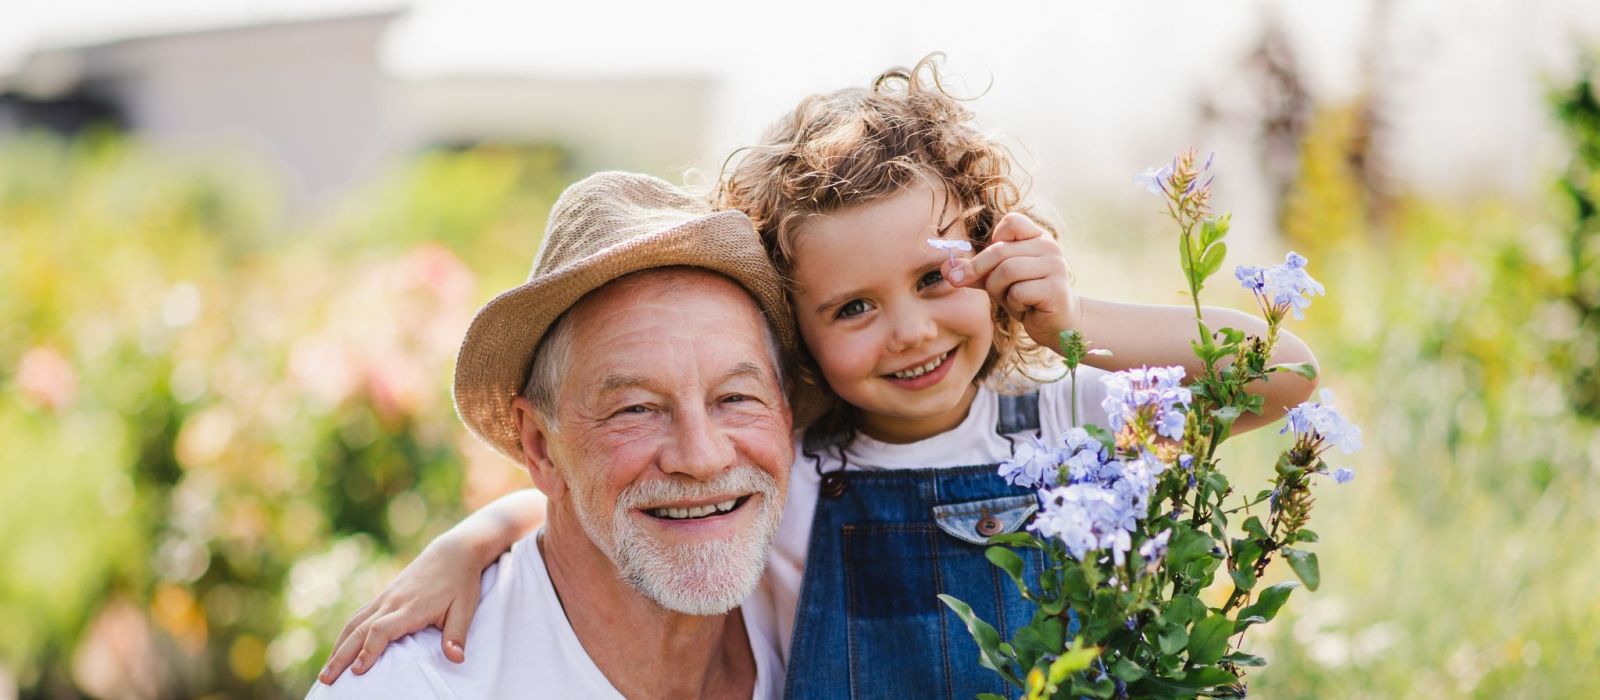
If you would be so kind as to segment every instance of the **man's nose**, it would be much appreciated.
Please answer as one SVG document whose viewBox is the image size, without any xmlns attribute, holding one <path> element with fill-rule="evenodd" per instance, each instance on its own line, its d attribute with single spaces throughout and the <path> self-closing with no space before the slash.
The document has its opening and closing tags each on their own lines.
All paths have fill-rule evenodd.
<svg viewBox="0 0 1600 700">
<path fill-rule="evenodd" d="M 678 411 L 674 417 L 671 443 L 661 452 L 660 467 L 663 472 L 681 474 L 701 480 L 708 480 L 732 465 L 735 459 L 735 450 L 731 441 L 715 422 L 704 407 Z"/>
</svg>

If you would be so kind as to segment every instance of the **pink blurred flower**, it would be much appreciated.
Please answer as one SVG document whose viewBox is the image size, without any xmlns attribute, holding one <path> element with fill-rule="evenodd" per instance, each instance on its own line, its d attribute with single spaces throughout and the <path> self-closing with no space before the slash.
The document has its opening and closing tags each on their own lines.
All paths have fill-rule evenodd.
<svg viewBox="0 0 1600 700">
<path fill-rule="evenodd" d="M 17 369 L 17 381 L 21 394 L 31 402 L 54 411 L 59 411 L 72 401 L 77 392 L 77 381 L 76 372 L 66 358 L 54 349 L 46 346 L 37 346 L 24 352 Z"/>
</svg>

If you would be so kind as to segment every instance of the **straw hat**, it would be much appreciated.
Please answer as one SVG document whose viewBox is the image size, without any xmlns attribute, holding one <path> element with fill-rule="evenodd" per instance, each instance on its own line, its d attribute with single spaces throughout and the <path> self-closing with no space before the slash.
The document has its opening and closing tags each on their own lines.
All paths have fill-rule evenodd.
<svg viewBox="0 0 1600 700">
<path fill-rule="evenodd" d="M 494 298 L 479 310 L 468 329 L 459 352 L 454 379 L 456 411 L 472 432 L 511 459 L 521 462 L 521 443 L 511 404 L 525 386 L 537 345 L 556 319 L 588 293 L 630 273 L 667 266 L 692 266 L 719 272 L 744 286 L 757 300 L 786 354 L 794 349 L 795 335 L 783 288 L 748 218 L 738 210 L 716 211 L 699 198 L 656 177 L 622 172 L 601 172 L 569 186 L 553 206 L 544 238 L 527 282 Z"/>
</svg>

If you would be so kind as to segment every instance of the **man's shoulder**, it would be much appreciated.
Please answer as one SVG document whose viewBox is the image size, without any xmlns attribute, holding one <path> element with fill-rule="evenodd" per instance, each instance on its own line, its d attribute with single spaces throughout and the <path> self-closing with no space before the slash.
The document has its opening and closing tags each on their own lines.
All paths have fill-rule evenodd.
<svg viewBox="0 0 1600 700">
<path fill-rule="evenodd" d="M 360 676 L 347 669 L 331 686 L 315 680 L 307 696 L 307 700 L 351 700 L 372 698 L 441 699 L 456 697 L 440 681 L 419 653 L 431 643 L 436 650 L 442 635 L 431 627 L 391 643 L 372 667 Z"/>
<path fill-rule="evenodd" d="M 371 668 L 360 676 L 346 670 L 331 686 L 315 682 L 306 700 L 342 700 L 346 698 L 452 698 L 474 694 L 455 691 L 487 683 L 491 685 L 503 674 L 499 666 L 505 650 L 495 647 L 515 640 L 504 637 L 504 626 L 541 615 L 538 596 L 530 595 L 527 586 L 537 586 L 543 571 L 542 560 L 535 539 L 531 536 L 517 543 L 484 571 L 481 579 L 480 600 L 469 633 L 467 648 L 474 651 L 462 665 L 449 661 L 442 653 L 442 632 L 434 627 L 428 627 L 393 642 Z"/>
</svg>

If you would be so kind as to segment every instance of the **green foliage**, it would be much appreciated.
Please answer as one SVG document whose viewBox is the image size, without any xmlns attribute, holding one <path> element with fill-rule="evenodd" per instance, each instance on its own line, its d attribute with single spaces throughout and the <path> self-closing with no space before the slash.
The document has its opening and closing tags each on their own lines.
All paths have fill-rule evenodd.
<svg viewBox="0 0 1600 700">
<path fill-rule="evenodd" d="M 1550 200 L 1526 204 L 1494 199 L 1454 202 L 1400 198 L 1380 218 L 1369 221 L 1359 173 L 1349 171 L 1351 144 L 1364 137 L 1350 128 L 1350 110 L 1327 111 L 1318 117 L 1302 152 L 1302 173 L 1287 213 L 1292 246 L 1319 261 L 1319 277 L 1343 302 L 1307 319 L 1307 334 L 1342 401 L 1371 426 L 1362 476 L 1347 486 L 1354 496 L 1319 502 L 1319 520 L 1338 523 L 1337 534 L 1323 526 L 1321 590 L 1283 609 L 1276 623 L 1252 634 L 1252 650 L 1273 663 L 1252 677 L 1251 693 L 1274 698 L 1377 697 L 1410 698 L 1583 698 L 1600 696 L 1600 678 L 1584 672 L 1600 654 L 1600 597 L 1594 584 L 1600 527 L 1600 428 L 1585 391 L 1600 343 L 1582 300 L 1600 286 L 1594 166 L 1600 159 L 1600 120 L 1591 79 L 1560 87 L 1552 102 L 1572 144 L 1570 168 L 1561 174 Z M 1247 465 L 1259 456 L 1245 445 L 1226 455 L 1233 465 Z"/>
<path fill-rule="evenodd" d="M 481 501 L 518 480 L 469 439 L 451 411 L 448 387 L 454 351 L 473 309 L 492 292 L 522 278 L 551 200 L 566 177 L 555 151 L 433 153 L 390 175 L 325 217 L 290 224 L 268 176 L 239 163 L 182 161 L 103 133 L 71 142 L 35 138 L 0 144 L 0 441 L 8 452 L 0 483 L 0 550 L 0 617 L 9 623 L 0 643 L 0 678 L 12 677 L 25 695 L 98 695 L 277 697 L 302 695 L 348 614 L 376 593 L 419 545 L 460 516 L 464 500 Z"/>
</svg>

